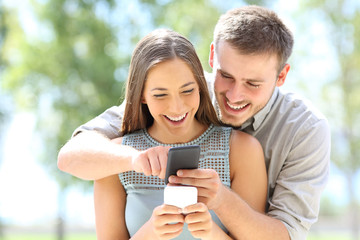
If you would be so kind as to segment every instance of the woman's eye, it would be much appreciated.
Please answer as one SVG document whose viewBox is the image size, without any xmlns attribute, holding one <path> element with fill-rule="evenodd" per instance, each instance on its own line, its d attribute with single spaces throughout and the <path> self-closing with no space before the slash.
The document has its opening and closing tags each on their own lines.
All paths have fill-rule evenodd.
<svg viewBox="0 0 360 240">
<path fill-rule="evenodd" d="M 161 98 L 166 96 L 166 94 L 154 94 L 153 96 L 156 98 Z"/>
<path fill-rule="evenodd" d="M 183 91 L 183 93 L 187 94 L 193 92 L 194 90 L 194 88 L 191 89 Z"/>
</svg>

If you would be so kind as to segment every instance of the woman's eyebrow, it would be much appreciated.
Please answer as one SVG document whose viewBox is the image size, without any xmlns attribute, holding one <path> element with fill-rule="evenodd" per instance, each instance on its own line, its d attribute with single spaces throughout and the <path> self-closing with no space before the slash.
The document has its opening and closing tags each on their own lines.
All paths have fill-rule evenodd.
<svg viewBox="0 0 360 240">
<path fill-rule="evenodd" d="M 157 90 L 164 91 L 168 89 L 164 88 L 157 87 L 150 90 L 151 91 L 155 91 Z"/>
<path fill-rule="evenodd" d="M 166 88 L 156 87 L 150 90 L 151 91 L 164 91 L 168 89 Z M 191 82 L 189 82 L 184 84 L 179 88 L 183 88 L 193 84 L 195 84 L 195 82 L 193 81 Z"/>
<path fill-rule="evenodd" d="M 181 88 L 183 88 L 193 84 L 195 84 L 195 82 L 193 81 L 186 83 L 181 86 Z"/>
</svg>

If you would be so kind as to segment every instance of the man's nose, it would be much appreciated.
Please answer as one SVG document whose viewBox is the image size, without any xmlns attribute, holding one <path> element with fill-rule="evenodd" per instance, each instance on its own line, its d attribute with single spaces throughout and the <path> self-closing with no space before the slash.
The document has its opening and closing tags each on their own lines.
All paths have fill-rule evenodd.
<svg viewBox="0 0 360 240">
<path fill-rule="evenodd" d="M 244 100 L 244 94 L 245 90 L 243 84 L 241 83 L 234 82 L 230 87 L 226 93 L 226 97 L 229 101 L 233 103 L 240 102 Z"/>
</svg>

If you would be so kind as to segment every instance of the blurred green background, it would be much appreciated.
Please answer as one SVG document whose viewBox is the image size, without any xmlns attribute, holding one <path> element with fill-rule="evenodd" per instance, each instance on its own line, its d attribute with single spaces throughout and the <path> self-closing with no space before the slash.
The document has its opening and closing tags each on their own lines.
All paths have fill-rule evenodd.
<svg viewBox="0 0 360 240">
<path fill-rule="evenodd" d="M 313 225 L 308 239 L 360 239 L 360 206 L 360 29 L 360 0 L 300 0 L 296 1 L 278 0 L 269 1 L 163 0 L 1 0 L 0 5 L 0 239 L 12 240 L 17 239 L 95 239 L 92 198 L 92 183 L 79 180 L 59 171 L 56 165 L 58 149 L 70 138 L 73 129 L 104 111 L 109 106 L 121 104 L 131 54 L 136 42 L 153 29 L 160 27 L 170 28 L 188 37 L 195 46 L 205 69 L 210 72 L 207 60 L 214 27 L 219 16 L 229 9 L 249 4 L 255 4 L 265 6 L 276 11 L 294 33 L 295 41 L 294 51 L 290 60 L 291 68 L 286 84 L 281 88 L 299 93 L 309 99 L 329 120 L 332 131 L 332 158 L 331 173 L 328 186 L 323 195 L 319 221 Z"/>
</svg>

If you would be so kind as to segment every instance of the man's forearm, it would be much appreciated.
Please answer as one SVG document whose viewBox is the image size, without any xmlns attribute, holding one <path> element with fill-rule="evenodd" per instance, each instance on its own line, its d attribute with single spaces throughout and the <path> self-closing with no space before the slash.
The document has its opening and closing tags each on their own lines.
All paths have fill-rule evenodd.
<svg viewBox="0 0 360 240">
<path fill-rule="evenodd" d="M 94 180 L 98 179 L 122 172 L 132 170 L 131 157 L 138 152 L 131 147 L 118 144 L 114 142 L 102 135 L 94 131 L 85 131 L 74 137 L 62 147 L 58 155 L 58 168 L 63 171 L 82 179 L 87 180 Z"/>
<path fill-rule="evenodd" d="M 275 239 L 280 240 L 284 239 L 289 240 L 290 238 L 287 230 L 284 224 L 280 221 L 258 212 L 254 210 L 243 200 L 234 192 L 229 189 L 225 189 L 223 199 L 225 200 L 218 208 L 214 210 L 217 215 L 228 230 L 235 239 Z"/>
</svg>

